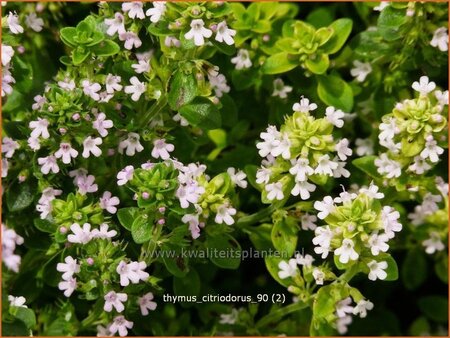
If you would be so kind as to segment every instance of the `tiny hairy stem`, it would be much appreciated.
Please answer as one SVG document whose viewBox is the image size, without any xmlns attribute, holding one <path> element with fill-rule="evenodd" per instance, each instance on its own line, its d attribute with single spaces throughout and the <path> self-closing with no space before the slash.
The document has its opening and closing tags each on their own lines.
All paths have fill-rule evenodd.
<svg viewBox="0 0 450 338">
<path fill-rule="evenodd" d="M 269 217 L 269 216 L 278 208 L 273 205 L 270 205 L 270 206 L 257 212 L 253 214 L 242 217 L 236 222 L 236 226 L 240 228 L 244 228 L 250 230 L 252 229 L 248 227 L 257 223 L 265 218 Z"/>
</svg>

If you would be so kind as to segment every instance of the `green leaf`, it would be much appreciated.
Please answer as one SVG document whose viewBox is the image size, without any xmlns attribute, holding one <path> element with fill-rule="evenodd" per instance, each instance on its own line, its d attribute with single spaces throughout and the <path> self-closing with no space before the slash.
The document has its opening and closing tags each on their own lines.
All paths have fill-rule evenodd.
<svg viewBox="0 0 450 338">
<path fill-rule="evenodd" d="M 211 129 L 218 129 L 221 125 L 221 116 L 217 106 L 212 103 L 209 99 L 202 97 L 197 97 L 189 104 L 182 106 L 179 110 L 180 114 L 193 126 L 208 130 Z"/>
<path fill-rule="evenodd" d="M 433 296 L 428 296 L 420 298 L 418 302 L 419 307 L 422 312 L 430 319 L 437 322 L 442 323 L 446 323 L 448 319 L 448 299 L 442 296 L 432 295 Z"/>
<path fill-rule="evenodd" d="M 343 18 L 335 21 L 327 28 L 331 28 L 334 32 L 332 36 L 321 48 L 322 51 L 327 54 L 333 54 L 339 51 L 342 47 L 349 36 L 351 32 L 353 23 L 351 19 Z"/>
<path fill-rule="evenodd" d="M 396 262 L 390 255 L 386 257 L 379 260 L 382 261 L 386 261 L 388 265 L 387 269 L 385 270 L 387 274 L 386 281 L 394 281 L 398 279 L 398 267 Z"/>
<path fill-rule="evenodd" d="M 37 229 L 43 232 L 50 233 L 54 233 L 57 229 L 57 225 L 51 222 L 46 219 L 35 218 L 34 220 L 34 224 Z"/>
<path fill-rule="evenodd" d="M 179 248 L 177 248 L 169 244 L 166 244 L 161 247 L 161 250 L 166 251 L 167 254 L 162 257 L 164 263 L 167 269 L 170 273 L 176 277 L 184 277 L 189 272 L 188 261 L 187 257 L 183 257 L 183 256 L 180 252 Z"/>
<path fill-rule="evenodd" d="M 37 192 L 36 189 L 36 183 L 30 179 L 22 183 L 16 181 L 7 189 L 6 194 L 6 200 L 9 212 L 16 212 L 24 210 L 32 204 L 35 196 Z"/>
<path fill-rule="evenodd" d="M 173 282 L 173 286 L 175 295 L 186 296 L 195 296 L 199 295 L 200 291 L 200 278 L 197 272 L 193 268 L 182 278 L 174 277 Z"/>
<path fill-rule="evenodd" d="M 377 168 L 374 162 L 377 157 L 372 155 L 368 156 L 366 156 L 355 159 L 352 162 L 353 165 L 371 177 L 376 178 L 381 178 L 381 175 L 378 173 Z"/>
<path fill-rule="evenodd" d="M 448 282 L 448 257 L 445 255 L 444 255 L 436 262 L 435 267 L 435 271 L 437 275 L 443 282 L 447 284 Z"/>
<path fill-rule="evenodd" d="M 78 45 L 77 44 L 74 39 L 77 34 L 76 28 L 74 27 L 65 27 L 60 30 L 60 36 L 62 41 L 67 45 L 71 47 L 75 47 Z"/>
<path fill-rule="evenodd" d="M 222 53 L 226 55 L 231 56 L 236 54 L 236 47 L 233 45 L 227 45 L 227 44 L 223 42 L 219 42 L 215 40 L 211 40 L 212 44 Z"/>
<path fill-rule="evenodd" d="M 194 74 L 185 74 L 181 71 L 177 71 L 174 76 L 171 82 L 170 86 L 170 90 L 168 96 L 168 102 L 171 109 L 176 110 L 185 105 L 193 101 L 197 94 L 197 82 L 195 78 Z"/>
<path fill-rule="evenodd" d="M 294 58 L 290 57 L 288 53 L 283 52 L 271 56 L 265 61 L 262 67 L 262 72 L 265 74 L 278 74 L 287 72 L 295 68 L 299 65 L 298 61 Z"/>
<path fill-rule="evenodd" d="M 82 48 L 77 48 L 72 51 L 72 61 L 74 65 L 79 65 L 85 61 L 88 57 L 90 54 L 90 52 L 89 51 Z"/>
<path fill-rule="evenodd" d="M 105 40 L 90 49 L 94 54 L 101 57 L 105 57 L 117 54 L 120 50 L 120 48 L 118 44 L 111 40 Z"/>
<path fill-rule="evenodd" d="M 33 310 L 23 307 L 11 307 L 10 309 L 10 313 L 16 318 L 24 323 L 27 328 L 29 329 L 33 328 L 36 324 L 36 318 Z"/>
<path fill-rule="evenodd" d="M 404 284 L 407 289 L 412 290 L 417 289 L 426 280 L 427 276 L 427 266 L 426 259 L 421 248 L 416 248 L 408 252 L 402 266 L 401 273 L 402 279 Z"/>
<path fill-rule="evenodd" d="M 262 20 L 258 20 L 255 25 L 254 24 L 251 30 L 254 32 L 262 34 L 265 33 L 269 32 L 271 29 L 271 25 L 270 21 Z"/>
<path fill-rule="evenodd" d="M 2 336 L 30 336 L 30 331 L 21 320 L 16 320 L 11 323 L 3 322 L 2 323 Z"/>
<path fill-rule="evenodd" d="M 139 215 L 134 221 L 131 228 L 131 231 L 133 239 L 137 244 L 141 244 L 146 242 L 150 240 L 152 235 L 153 223 L 153 219 L 142 215 Z"/>
<path fill-rule="evenodd" d="M 318 55 L 313 59 L 308 59 L 305 61 L 305 65 L 308 70 L 315 74 L 321 74 L 325 73 L 329 66 L 329 58 L 327 54 L 320 54 L 322 55 Z"/>
<path fill-rule="evenodd" d="M 298 236 L 297 237 L 298 228 L 295 222 L 290 218 L 285 218 L 275 223 L 273 227 L 271 232 L 271 236 L 272 242 L 275 248 L 285 257 L 291 257 L 296 249 Z"/>
<path fill-rule="evenodd" d="M 220 267 L 226 269 L 236 269 L 239 267 L 241 259 L 241 248 L 239 242 L 231 236 L 227 234 L 223 234 L 219 236 L 209 236 L 205 242 L 205 246 L 209 249 L 211 249 L 211 255 L 208 256 L 211 262 Z"/>
<path fill-rule="evenodd" d="M 123 208 L 118 210 L 117 215 L 119 221 L 122 226 L 126 229 L 130 231 L 131 231 L 132 226 L 134 221 L 137 217 L 139 214 L 139 208 L 133 207 L 126 207 L 128 208 Z"/>
<path fill-rule="evenodd" d="M 407 17 L 404 9 L 397 9 L 391 6 L 388 6 L 381 12 L 377 22 L 379 34 L 386 40 L 389 41 L 393 41 L 399 39 L 403 37 L 403 35 L 400 31 L 402 25 L 406 23 Z"/>
<path fill-rule="evenodd" d="M 318 95 L 323 102 L 328 105 L 344 111 L 345 112 L 349 112 L 352 110 L 354 102 L 353 96 L 353 92 L 350 86 L 343 80 L 339 76 L 333 75 L 323 75 L 319 77 L 319 82 L 317 90 Z"/>
</svg>

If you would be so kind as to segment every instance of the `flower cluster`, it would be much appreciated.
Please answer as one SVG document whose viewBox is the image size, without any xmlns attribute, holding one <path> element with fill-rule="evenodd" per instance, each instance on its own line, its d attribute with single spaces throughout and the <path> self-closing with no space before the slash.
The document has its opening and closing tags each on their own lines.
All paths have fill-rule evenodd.
<svg viewBox="0 0 450 338">
<path fill-rule="evenodd" d="M 439 160 L 444 151 L 442 147 L 447 141 L 445 134 L 447 123 L 446 117 L 448 109 L 448 91 L 443 92 L 436 89 L 436 84 L 429 81 L 428 77 L 422 76 L 419 81 L 413 83 L 412 88 L 420 95 L 414 99 L 407 99 L 397 104 L 391 113 L 383 116 L 378 137 L 380 145 L 386 148 L 387 152 L 381 153 L 375 161 L 378 173 L 389 179 L 401 177 L 402 173 L 421 175 L 430 170 Z"/>
<path fill-rule="evenodd" d="M 403 226 L 399 223 L 400 213 L 390 206 L 381 206 L 379 199 L 383 198 L 384 194 L 378 191 L 377 185 L 372 184 L 368 187 L 361 188 L 358 193 L 344 191 L 337 197 L 326 196 L 322 201 L 316 201 L 313 206 L 318 212 L 317 216 L 325 221 L 327 225 L 316 227 L 313 243 L 317 247 L 313 250 L 323 258 L 327 257 L 331 251 L 334 255 L 335 262 L 338 267 L 348 267 L 356 263 L 362 264 L 370 280 L 385 279 L 388 274 L 384 271 L 388 266 L 386 259 L 389 248 L 388 243 Z"/>
<path fill-rule="evenodd" d="M 17 245 L 21 245 L 24 241 L 23 237 L 19 235 L 12 229 L 7 229 L 6 225 L 2 224 L 1 234 L 2 240 L 2 260 L 6 267 L 14 272 L 18 272 L 20 266 L 21 260 L 21 256 L 17 255 L 14 251 L 15 251 Z"/>
<path fill-rule="evenodd" d="M 349 147 L 349 140 L 345 138 L 336 141 L 333 136 L 333 127 L 342 128 L 344 124 L 344 112 L 329 106 L 326 110 L 324 118 L 315 118 L 311 114 L 318 106 L 314 103 L 310 103 L 307 98 L 302 97 L 299 103 L 295 103 L 292 107 L 294 111 L 293 115 L 286 117 L 285 122 L 279 131 L 275 126 L 270 126 L 259 136 L 264 140 L 257 144 L 260 156 L 265 158 L 262 163 L 262 167 L 257 172 L 257 183 L 265 185 L 264 195 L 268 201 L 282 200 L 290 194 L 305 200 L 309 199 L 317 184 L 323 185 L 329 177 L 349 177 L 350 173 L 345 167 L 347 158 L 352 155 L 352 151 Z"/>
</svg>

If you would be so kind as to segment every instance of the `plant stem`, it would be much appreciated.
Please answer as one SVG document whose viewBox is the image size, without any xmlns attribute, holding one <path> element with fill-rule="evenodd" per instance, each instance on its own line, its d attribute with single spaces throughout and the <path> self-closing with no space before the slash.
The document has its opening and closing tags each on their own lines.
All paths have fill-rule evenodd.
<svg viewBox="0 0 450 338">
<path fill-rule="evenodd" d="M 143 128 L 148 125 L 148 124 L 166 105 L 168 101 L 166 95 L 162 95 L 159 99 L 144 115 L 139 126 L 141 128 Z"/>
<path fill-rule="evenodd" d="M 256 328 L 261 328 L 271 323 L 276 321 L 285 316 L 292 313 L 303 309 L 307 307 L 308 306 L 307 302 L 300 302 L 299 300 L 299 302 L 280 308 L 261 318 L 256 324 Z"/>
<path fill-rule="evenodd" d="M 236 226 L 242 228 L 249 229 L 247 230 L 252 230 L 252 229 L 248 227 L 256 223 L 257 223 L 263 219 L 268 217 L 277 209 L 275 206 L 271 205 L 270 206 L 255 213 L 241 218 L 236 222 Z"/>
</svg>

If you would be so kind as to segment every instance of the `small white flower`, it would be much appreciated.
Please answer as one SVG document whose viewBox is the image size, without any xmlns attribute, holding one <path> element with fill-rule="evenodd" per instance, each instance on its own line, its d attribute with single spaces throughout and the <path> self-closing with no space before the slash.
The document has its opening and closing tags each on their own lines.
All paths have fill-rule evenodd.
<svg viewBox="0 0 450 338">
<path fill-rule="evenodd" d="M 316 188 L 316 186 L 306 181 L 299 181 L 301 182 L 297 182 L 291 192 L 292 196 L 298 196 L 299 194 L 302 200 L 306 200 L 310 198 L 310 192 L 314 192 Z"/>
<path fill-rule="evenodd" d="M 353 307 L 349 305 L 353 302 L 352 301 L 351 297 L 348 297 L 336 303 L 336 313 L 337 317 L 341 318 L 345 317 L 348 313 L 352 313 L 353 311 Z"/>
<path fill-rule="evenodd" d="M 113 127 L 113 122 L 110 120 L 106 120 L 106 115 L 103 113 L 99 113 L 95 121 L 93 121 L 93 128 L 97 130 L 102 137 L 106 137 L 108 134 L 108 130 L 106 129 L 109 129 Z"/>
<path fill-rule="evenodd" d="M 367 195 L 368 197 L 376 199 L 380 199 L 384 198 L 384 194 L 380 192 L 378 192 L 379 188 L 379 187 L 372 182 L 371 181 L 369 188 L 362 187 L 359 191 L 361 193 L 363 193 Z"/>
<path fill-rule="evenodd" d="M 108 74 L 105 80 L 106 92 L 110 94 L 112 94 L 116 91 L 121 91 L 123 87 L 120 83 L 121 81 L 121 77 L 116 75 Z"/>
<path fill-rule="evenodd" d="M 356 78 L 356 81 L 360 82 L 364 82 L 368 74 L 372 73 L 372 68 L 369 62 L 364 63 L 357 60 L 356 59 L 353 63 L 354 69 L 353 67 L 350 71 L 351 75 Z"/>
<path fill-rule="evenodd" d="M 39 118 L 35 121 L 31 121 L 29 124 L 29 128 L 34 130 L 31 133 L 31 137 L 36 138 L 40 137 L 41 135 L 44 139 L 48 139 L 50 136 L 48 129 L 49 121 L 46 119 L 42 119 L 38 117 Z"/>
<path fill-rule="evenodd" d="M 150 313 L 149 312 L 148 310 L 153 311 L 157 308 L 157 303 L 153 301 L 154 297 L 153 293 L 149 292 L 143 296 L 138 298 L 138 304 L 140 308 L 142 316 L 146 316 Z"/>
<path fill-rule="evenodd" d="M 377 158 L 376 158 L 374 162 L 377 167 L 377 172 L 381 174 L 381 175 L 385 175 L 388 178 L 400 177 L 401 175 L 401 167 L 400 163 L 394 160 L 392 160 L 388 157 L 387 153 L 383 153 Z"/>
<path fill-rule="evenodd" d="M 120 12 L 116 12 L 113 19 L 105 19 L 104 21 L 108 28 L 106 32 L 108 35 L 113 36 L 115 33 L 122 34 L 126 33 L 126 31 L 124 23 L 124 17 Z"/>
<path fill-rule="evenodd" d="M 14 55 L 14 50 L 11 46 L 2 44 L 1 47 L 1 58 L 2 64 L 3 66 L 7 66 L 10 62 L 12 58 Z"/>
<path fill-rule="evenodd" d="M 120 275 L 120 286 L 128 286 L 130 282 L 134 284 L 139 283 L 140 279 L 144 281 L 148 279 L 149 275 L 144 270 L 146 266 L 145 262 L 131 262 L 127 264 L 126 262 L 122 260 L 119 263 L 115 271 Z"/>
<path fill-rule="evenodd" d="M 98 92 L 101 90 L 101 87 L 99 83 L 92 83 L 88 80 L 84 80 L 81 82 L 81 86 L 82 84 L 84 94 L 92 98 L 93 100 L 98 101 L 99 101 L 100 97 Z"/>
<path fill-rule="evenodd" d="M 124 91 L 128 94 L 132 94 L 131 99 L 135 102 L 139 100 L 140 96 L 145 92 L 147 88 L 147 84 L 143 82 L 140 82 L 138 78 L 134 75 L 130 80 L 131 85 L 125 87 Z"/>
<path fill-rule="evenodd" d="M 237 56 L 236 56 L 231 59 L 231 63 L 235 64 L 235 69 L 240 70 L 245 68 L 249 68 L 253 65 L 252 64 L 248 50 L 244 49 L 239 49 L 238 52 Z"/>
<path fill-rule="evenodd" d="M 70 243 L 75 243 L 84 244 L 88 243 L 91 239 L 92 238 L 91 231 L 91 225 L 88 223 L 84 223 L 83 227 L 82 229 L 78 223 L 73 223 L 70 228 L 73 234 L 69 234 L 67 238 Z"/>
<path fill-rule="evenodd" d="M 330 157 L 327 153 L 318 159 L 318 163 L 316 168 L 315 169 L 315 173 L 318 174 L 333 176 L 333 170 L 336 170 L 338 167 L 338 163 L 331 160 L 330 161 Z"/>
<path fill-rule="evenodd" d="M 305 96 L 301 96 L 299 103 L 295 103 L 292 107 L 293 111 L 305 113 L 307 113 L 316 109 L 317 109 L 317 104 L 315 103 L 310 103 L 309 99 L 304 97 Z"/>
<path fill-rule="evenodd" d="M 430 158 L 428 159 L 433 163 L 435 163 L 439 161 L 439 155 L 443 155 L 444 149 L 438 146 L 436 140 L 434 140 L 432 136 L 428 136 L 426 140 L 425 147 L 420 154 L 420 156 L 424 159 Z"/>
<path fill-rule="evenodd" d="M 118 182 L 116 183 L 120 186 L 124 185 L 130 180 L 133 178 L 134 168 L 132 165 L 128 165 L 130 166 L 127 166 L 118 173 L 117 176 Z"/>
<path fill-rule="evenodd" d="M 38 18 L 36 14 L 37 13 L 30 13 L 30 14 L 26 16 L 25 21 L 26 25 L 30 28 L 36 32 L 40 32 L 42 29 L 44 25 L 44 22 L 42 18 Z"/>
<path fill-rule="evenodd" d="M 374 260 L 373 260 L 367 264 L 370 270 L 368 277 L 370 281 L 371 280 L 374 281 L 378 279 L 382 280 L 386 279 L 387 275 L 386 270 L 388 266 L 387 262 L 385 261 L 378 262 Z"/>
<path fill-rule="evenodd" d="M 120 154 L 123 154 L 124 149 L 126 149 L 125 153 L 126 153 L 127 156 L 134 156 L 136 152 L 141 152 L 144 148 L 140 143 L 140 135 L 136 133 L 131 132 L 127 134 L 127 138 L 123 140 L 119 143 L 119 147 L 118 150 Z"/>
<path fill-rule="evenodd" d="M 58 81 L 58 86 L 62 89 L 68 91 L 70 91 L 74 90 L 76 86 L 74 80 L 72 79 L 65 78 L 64 81 Z"/>
<path fill-rule="evenodd" d="M 133 2 L 126 2 L 122 3 L 122 11 L 128 13 L 128 15 L 131 19 L 135 19 L 136 17 L 140 19 L 144 19 L 145 15 L 143 9 L 143 3 L 139 1 L 135 1 Z"/>
<path fill-rule="evenodd" d="M 381 219 L 383 223 L 385 233 L 389 238 L 393 238 L 395 236 L 395 232 L 398 232 L 402 230 L 402 224 L 397 221 L 400 217 L 400 213 L 393 208 L 389 206 L 384 206 L 381 213 Z"/>
<path fill-rule="evenodd" d="M 12 34 L 20 34 L 24 32 L 24 28 L 20 25 L 19 20 L 19 18 L 17 14 L 10 11 L 7 17 L 7 24 Z"/>
<path fill-rule="evenodd" d="M 71 158 L 76 158 L 78 155 L 78 151 L 72 148 L 70 144 L 68 143 L 62 143 L 61 142 L 59 150 L 53 155 L 57 158 L 62 158 L 62 162 L 65 164 L 69 164 L 71 162 Z"/>
<path fill-rule="evenodd" d="M 289 169 L 289 172 L 293 175 L 295 175 L 295 179 L 297 182 L 306 181 L 308 176 L 314 174 L 314 170 L 313 168 L 309 166 L 309 160 L 306 158 L 298 158 L 297 160 L 293 160 L 290 162 L 294 165 Z"/>
<path fill-rule="evenodd" d="M 25 297 L 21 296 L 17 297 L 10 295 L 8 295 L 8 300 L 10 304 L 10 306 L 27 308 L 26 304 L 25 306 L 26 301 Z"/>
<path fill-rule="evenodd" d="M 76 283 L 76 279 L 74 278 L 69 278 L 68 280 L 64 280 L 62 281 L 58 284 L 58 288 L 62 291 L 64 291 L 64 295 L 67 297 L 70 297 L 71 295 L 75 290 L 77 286 Z"/>
<path fill-rule="evenodd" d="M 91 233 L 93 239 L 94 238 L 105 239 L 109 239 L 114 237 L 117 235 L 117 231 L 115 230 L 109 230 L 109 228 L 108 224 L 104 223 L 103 222 L 100 226 L 100 229 L 93 229 Z"/>
<path fill-rule="evenodd" d="M 349 326 L 352 322 L 352 317 L 348 315 L 341 318 L 338 318 L 336 322 L 336 328 L 338 332 L 340 335 L 344 335 L 348 330 L 348 324 Z"/>
<path fill-rule="evenodd" d="M 433 231 L 429 233 L 430 237 L 422 242 L 422 244 L 425 248 L 425 252 L 430 255 L 433 254 L 438 251 L 442 251 L 446 248 L 440 237 L 439 233 Z"/>
<path fill-rule="evenodd" d="M 287 94 L 291 92 L 292 92 L 293 88 L 290 86 L 286 86 L 281 78 L 278 78 L 273 81 L 273 85 L 274 89 L 272 95 L 273 96 L 283 98 L 281 99 L 287 98 Z"/>
<path fill-rule="evenodd" d="M 432 168 L 432 166 L 431 165 L 427 163 L 426 159 L 425 159 L 420 156 L 416 156 L 414 157 L 414 161 L 408 168 L 408 169 L 417 174 L 420 175 L 424 174 L 424 173 Z"/>
<path fill-rule="evenodd" d="M 190 40 L 194 39 L 194 43 L 196 46 L 200 46 L 204 45 L 205 41 L 204 38 L 208 38 L 212 36 L 212 32 L 211 30 L 204 27 L 204 21 L 201 19 L 195 19 L 191 21 L 190 26 L 191 27 L 190 31 L 185 34 L 184 37 L 188 40 Z"/>
<path fill-rule="evenodd" d="M 441 27 L 437 29 L 436 29 L 434 33 L 433 32 L 433 37 L 430 43 L 431 46 L 436 47 L 441 51 L 444 52 L 448 51 L 448 39 L 449 39 L 446 27 Z"/>
<path fill-rule="evenodd" d="M 224 75 L 222 74 L 217 74 L 216 76 L 208 75 L 208 77 L 211 87 L 214 91 L 216 96 L 219 98 L 223 96 L 223 93 L 227 93 L 230 91 L 230 87 L 227 85 L 227 81 Z"/>
<path fill-rule="evenodd" d="M 261 184 L 266 184 L 269 182 L 270 178 L 270 169 L 262 167 L 263 168 L 258 169 L 256 175 L 256 183 Z"/>
<path fill-rule="evenodd" d="M 113 334 L 119 333 L 119 336 L 123 337 L 128 335 L 128 329 L 130 329 L 133 327 L 134 323 L 130 321 L 126 320 L 124 316 L 116 316 L 113 321 L 109 327 L 109 331 Z"/>
<path fill-rule="evenodd" d="M 371 310 L 374 308 L 374 304 L 371 302 L 367 300 L 360 300 L 357 304 L 353 310 L 353 314 L 355 315 L 359 315 L 361 319 L 362 318 L 365 318 L 367 315 L 367 310 Z"/>
<path fill-rule="evenodd" d="M 314 268 L 312 274 L 314 278 L 317 285 L 323 285 L 325 276 L 325 274 L 322 270 L 318 268 Z"/>
<path fill-rule="evenodd" d="M 311 267 L 314 260 L 315 260 L 312 256 L 308 254 L 304 256 L 300 254 L 296 254 L 295 258 L 298 265 L 304 266 L 307 267 Z"/>
<path fill-rule="evenodd" d="M 239 310 L 234 308 L 233 308 L 231 313 L 227 314 L 221 314 L 220 317 L 219 323 L 222 324 L 234 325 L 238 319 L 239 314 Z"/>
<path fill-rule="evenodd" d="M 189 207 L 189 203 L 193 204 L 197 203 L 199 198 L 205 191 L 204 187 L 200 186 L 199 187 L 196 183 L 194 184 L 190 184 L 186 186 L 180 185 L 176 192 L 176 195 L 180 202 L 180 206 L 184 209 L 185 209 Z"/>
<path fill-rule="evenodd" d="M 280 270 L 278 273 L 279 278 L 281 279 L 285 279 L 289 277 L 294 277 L 297 273 L 298 269 L 297 268 L 297 263 L 296 259 L 291 258 L 288 262 L 284 261 L 281 261 L 278 265 L 278 266 Z"/>
<path fill-rule="evenodd" d="M 181 46 L 181 42 L 177 38 L 170 36 L 166 36 L 165 41 L 164 43 L 166 47 L 171 48 L 169 47 L 174 47 L 179 48 Z"/>
<path fill-rule="evenodd" d="M 120 201 L 118 197 L 114 196 L 111 195 L 113 194 L 109 191 L 105 191 L 103 195 L 100 199 L 99 204 L 101 208 L 108 211 L 109 213 L 114 214 L 118 211 L 117 210 L 116 206 L 120 204 Z"/>
<path fill-rule="evenodd" d="M 246 175 L 243 171 L 239 170 L 236 173 L 236 169 L 232 167 L 231 167 L 227 169 L 227 172 L 231 179 L 231 180 L 235 185 L 245 189 L 249 183 L 245 180 L 247 176 Z"/>
<path fill-rule="evenodd" d="M 337 150 L 338 156 L 342 161 L 345 161 L 347 158 L 347 156 L 351 156 L 352 154 L 352 149 L 348 147 L 349 143 L 349 141 L 347 138 L 343 138 L 336 144 L 335 148 L 336 152 Z"/>
<path fill-rule="evenodd" d="M 351 173 L 346 169 L 345 168 L 346 162 L 340 161 L 339 162 L 337 157 L 335 157 L 333 161 L 337 163 L 337 168 L 333 170 L 333 177 L 336 178 L 344 177 L 347 178 L 349 177 Z"/>
<path fill-rule="evenodd" d="M 282 200 L 284 197 L 283 191 L 282 189 L 283 187 L 281 182 L 276 182 L 278 183 L 274 183 L 268 184 L 266 185 L 265 189 L 267 192 L 267 199 L 270 200 L 274 200 L 274 199 L 278 200 Z"/>
<path fill-rule="evenodd" d="M 330 106 L 326 108 L 326 117 L 329 122 L 335 126 L 339 128 L 342 128 L 344 124 L 344 120 L 343 119 L 345 115 L 344 112 L 338 109 L 337 111 L 335 107 Z"/>
<path fill-rule="evenodd" d="M 8 160 L 6 158 L 2 158 L 1 165 L 2 172 L 2 176 L 1 176 L 2 178 L 7 177 L 9 165 Z"/>
<path fill-rule="evenodd" d="M 315 215 L 311 215 L 307 213 L 304 213 L 300 218 L 301 222 L 301 226 L 303 230 L 315 230 L 317 227 L 318 226 L 314 223 L 317 221 L 317 217 Z"/>
<path fill-rule="evenodd" d="M 142 45 L 142 41 L 139 38 L 137 34 L 131 31 L 130 31 L 123 33 L 119 34 L 119 40 L 121 41 L 125 41 L 124 46 L 126 49 L 130 50 L 134 48 L 138 48 Z"/>
<path fill-rule="evenodd" d="M 224 42 L 228 45 L 233 45 L 234 43 L 234 39 L 232 38 L 236 35 L 237 31 L 229 28 L 228 28 L 227 24 L 224 20 L 217 25 L 217 30 L 215 38 L 216 41 L 220 42 Z"/>
<path fill-rule="evenodd" d="M 331 241 L 333 237 L 333 233 L 329 226 L 325 226 L 327 227 L 317 227 L 315 230 L 315 236 L 312 241 L 314 245 L 318 246 L 314 248 L 314 250 L 317 254 L 321 254 L 321 258 L 325 259 L 328 255 L 331 242 Z"/>
<path fill-rule="evenodd" d="M 189 224 L 189 230 L 191 231 L 191 235 L 193 239 L 197 239 L 200 235 L 200 228 L 199 215 L 197 214 L 184 214 L 182 218 L 182 222 L 186 224 Z"/>
<path fill-rule="evenodd" d="M 383 9 L 389 6 L 390 2 L 388 1 L 381 1 L 379 5 L 373 8 L 374 11 L 379 11 L 379 12 L 383 11 Z"/>
<path fill-rule="evenodd" d="M 426 76 L 421 76 L 418 83 L 416 80 L 412 85 L 412 87 L 415 91 L 419 92 L 421 96 L 425 96 L 436 88 L 436 84 L 432 81 L 430 82 L 428 77 Z"/>
<path fill-rule="evenodd" d="M 317 216 L 321 219 L 323 219 L 327 217 L 330 213 L 334 211 L 335 207 L 333 198 L 331 196 L 327 196 L 325 197 L 324 197 L 323 201 L 315 201 L 314 204 L 314 208 L 319 211 L 318 215 Z"/>
<path fill-rule="evenodd" d="M 441 106 L 441 109 L 445 106 L 449 104 L 449 94 L 448 90 L 447 90 L 443 92 L 439 90 L 436 90 L 434 93 L 439 105 Z"/>
<path fill-rule="evenodd" d="M 189 124 L 189 122 L 183 117 L 178 113 L 172 117 L 175 122 L 179 122 L 181 126 L 188 126 Z"/>
<path fill-rule="evenodd" d="M 41 165 L 41 172 L 45 175 L 49 174 L 50 171 L 55 174 L 59 172 L 59 166 L 57 165 L 57 161 L 55 156 L 51 155 L 46 157 L 40 158 L 38 158 L 38 164 Z"/>
<path fill-rule="evenodd" d="M 164 1 L 154 1 L 152 3 L 154 7 L 149 9 L 146 11 L 146 15 L 150 17 L 150 21 L 154 23 L 155 23 L 159 22 L 161 18 L 164 14 L 166 9 L 166 2 Z"/>
<path fill-rule="evenodd" d="M 96 157 L 99 157 L 102 153 L 101 149 L 97 146 L 101 144 L 102 144 L 102 140 L 100 137 L 94 138 L 93 139 L 90 135 L 83 141 L 83 145 L 84 149 L 82 155 L 85 159 L 89 157 L 91 153 Z"/>
<path fill-rule="evenodd" d="M 350 259 L 351 260 L 356 260 L 359 258 L 359 254 L 354 250 L 354 242 L 350 239 L 345 238 L 342 242 L 341 247 L 337 248 L 334 253 L 335 253 L 335 255 L 339 256 L 339 261 L 344 264 L 348 263 Z"/>
<path fill-rule="evenodd" d="M 389 236 L 386 234 L 382 234 L 380 235 L 376 234 L 372 234 L 369 238 L 368 243 L 371 250 L 372 255 L 376 256 L 381 252 L 387 252 L 390 246 L 386 243 L 389 241 Z"/>
<path fill-rule="evenodd" d="M 39 150 L 41 146 L 40 144 L 40 140 L 37 138 L 29 137 L 27 140 L 28 146 L 34 151 L 35 151 Z"/>
<path fill-rule="evenodd" d="M 162 160 L 166 160 L 170 158 L 170 154 L 169 153 L 174 151 L 174 145 L 169 143 L 166 143 L 165 139 L 156 139 L 153 143 L 154 146 L 151 153 L 151 156 L 156 159 L 161 158 Z"/>
<path fill-rule="evenodd" d="M 140 74 L 142 73 L 146 73 L 150 71 L 150 64 L 149 60 L 139 60 L 137 64 L 132 64 L 132 68 L 134 69 L 136 73 Z"/>
<path fill-rule="evenodd" d="M 127 294 L 123 293 L 117 293 L 113 291 L 109 291 L 104 297 L 105 302 L 103 307 L 104 311 L 109 312 L 111 312 L 115 307 L 115 309 L 118 313 L 122 312 L 125 308 L 125 307 L 122 302 L 126 302 L 128 298 Z"/>
<path fill-rule="evenodd" d="M 374 147 L 373 142 L 370 138 L 362 139 L 361 138 L 357 138 L 355 141 L 356 146 L 356 154 L 361 157 L 362 156 L 368 155 L 372 155 L 374 152 L 373 145 Z"/>
<path fill-rule="evenodd" d="M 217 212 L 215 218 L 215 222 L 218 224 L 226 223 L 224 224 L 230 225 L 234 224 L 234 219 L 231 217 L 236 214 L 236 209 L 235 209 L 226 205 L 222 205 L 217 208 Z"/>
<path fill-rule="evenodd" d="M 7 158 L 11 158 L 14 154 L 15 151 L 20 148 L 20 147 L 19 143 L 14 140 L 10 138 L 5 136 L 4 138 L 3 136 L 1 151 L 3 153 L 5 153 L 5 157 Z"/>
<path fill-rule="evenodd" d="M 65 257 L 65 263 L 58 263 L 56 268 L 58 272 L 63 272 L 62 279 L 68 281 L 71 277 L 72 279 L 73 274 L 80 272 L 80 266 L 81 265 L 77 264 L 77 260 L 70 256 Z"/>
</svg>

